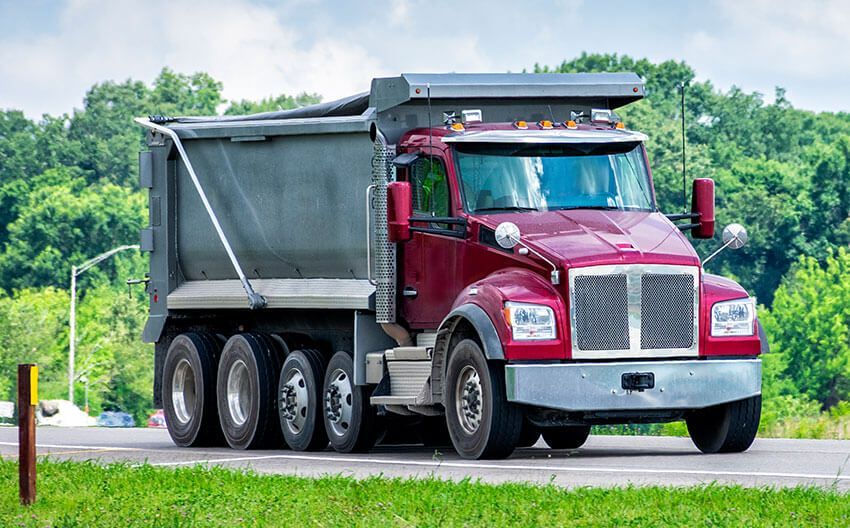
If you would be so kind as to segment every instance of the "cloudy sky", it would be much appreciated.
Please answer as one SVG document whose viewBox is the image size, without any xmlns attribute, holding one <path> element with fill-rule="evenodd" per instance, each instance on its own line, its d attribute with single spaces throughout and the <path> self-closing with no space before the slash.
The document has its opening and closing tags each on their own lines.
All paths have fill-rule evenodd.
<svg viewBox="0 0 850 528">
<path fill-rule="evenodd" d="M 412 0 L 356 1 L 332 0 L 239 0 L 188 2 L 178 0 L 112 1 L 80 0 L 0 0 L 0 108 L 22 108 L 30 117 L 68 112 L 80 105 L 85 90 L 97 81 L 133 78 L 150 82 L 164 66 L 183 72 L 206 71 L 224 83 L 224 96 L 229 99 L 256 99 L 281 93 L 318 92 L 327 100 L 367 89 L 371 78 L 405 72 L 481 72 L 518 71 L 539 64 L 556 64 L 586 51 L 619 53 L 656 60 L 686 60 L 701 77 L 726 90 L 733 85 L 772 96 L 775 86 L 785 87 L 794 106 L 815 110 L 850 110 L 850 2 L 843 0 L 731 0 L 679 1 L 561 0 L 510 2 L 503 0 L 475 1 Z"/>
</svg>

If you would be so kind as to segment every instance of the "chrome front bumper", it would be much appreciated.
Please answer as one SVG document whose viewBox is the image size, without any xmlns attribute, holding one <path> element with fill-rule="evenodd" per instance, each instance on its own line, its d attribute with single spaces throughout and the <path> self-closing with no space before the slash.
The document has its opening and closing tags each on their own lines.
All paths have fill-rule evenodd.
<svg viewBox="0 0 850 528">
<path fill-rule="evenodd" d="M 512 402 L 567 411 L 688 409 L 702 408 L 751 397 L 761 393 L 761 360 L 757 359 L 729 360 L 640 361 L 607 363 L 544 364 L 510 364 L 505 367 L 507 399 Z M 622 374 L 651 371 L 655 378 L 654 388 L 641 391 L 627 391 L 622 388 Z"/>
</svg>

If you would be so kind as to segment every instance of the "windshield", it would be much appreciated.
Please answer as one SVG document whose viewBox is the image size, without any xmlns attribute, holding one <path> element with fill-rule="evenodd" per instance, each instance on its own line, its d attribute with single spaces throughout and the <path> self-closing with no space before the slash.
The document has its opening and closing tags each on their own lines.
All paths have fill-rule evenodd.
<svg viewBox="0 0 850 528">
<path fill-rule="evenodd" d="M 471 213 L 521 211 L 540 211 L 570 209 L 610 209 L 650 211 L 654 210 L 647 168 L 640 143 L 621 143 L 616 144 L 525 145 L 463 144 L 456 145 L 456 154 L 466 209 Z"/>
</svg>

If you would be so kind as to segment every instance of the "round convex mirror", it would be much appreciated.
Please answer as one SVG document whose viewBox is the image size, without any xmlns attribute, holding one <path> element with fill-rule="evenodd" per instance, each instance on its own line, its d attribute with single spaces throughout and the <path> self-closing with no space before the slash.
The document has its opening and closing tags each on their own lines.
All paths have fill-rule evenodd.
<svg viewBox="0 0 850 528">
<path fill-rule="evenodd" d="M 746 228 L 740 224 L 734 223 L 726 226 L 723 231 L 722 238 L 724 245 L 728 243 L 728 247 L 732 249 L 738 249 L 744 246 L 748 240 L 748 234 Z"/>
<path fill-rule="evenodd" d="M 520 240 L 520 231 L 517 225 L 511 222 L 502 222 L 496 227 L 495 234 L 496 242 L 503 248 L 510 249 L 516 246 Z"/>
</svg>

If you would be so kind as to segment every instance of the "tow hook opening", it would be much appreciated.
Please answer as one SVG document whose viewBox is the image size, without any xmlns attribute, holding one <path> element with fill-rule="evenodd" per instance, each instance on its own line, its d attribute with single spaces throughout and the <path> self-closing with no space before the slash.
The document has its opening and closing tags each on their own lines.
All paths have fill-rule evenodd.
<svg viewBox="0 0 850 528">
<path fill-rule="evenodd" d="M 644 390 L 653 389 L 655 385 L 655 377 L 653 372 L 635 372 L 631 373 L 623 373 L 621 377 L 621 385 L 623 390 L 632 391 L 643 392 Z"/>
</svg>

